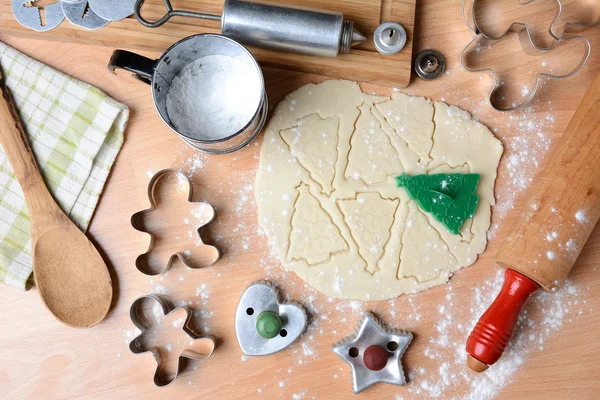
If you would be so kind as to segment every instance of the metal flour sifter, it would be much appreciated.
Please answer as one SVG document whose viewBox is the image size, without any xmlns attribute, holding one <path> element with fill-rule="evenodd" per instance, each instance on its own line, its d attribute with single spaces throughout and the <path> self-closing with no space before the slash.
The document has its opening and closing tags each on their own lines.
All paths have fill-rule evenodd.
<svg viewBox="0 0 600 400">
<path fill-rule="evenodd" d="M 281 51 L 300 53 L 321 56 L 334 57 L 341 53 L 348 53 L 351 48 L 365 41 L 366 37 L 354 29 L 354 22 L 344 19 L 343 13 L 292 7 L 239 0 L 225 0 L 222 15 L 203 13 L 181 10 L 174 10 L 169 0 L 163 0 L 166 6 L 167 12 L 163 17 L 155 21 L 149 21 L 142 17 L 141 10 L 144 0 L 137 0 L 134 13 L 138 20 L 145 26 L 155 28 L 164 24 L 172 17 L 178 16 L 220 21 L 222 34 L 247 45 L 261 47 Z"/>
</svg>

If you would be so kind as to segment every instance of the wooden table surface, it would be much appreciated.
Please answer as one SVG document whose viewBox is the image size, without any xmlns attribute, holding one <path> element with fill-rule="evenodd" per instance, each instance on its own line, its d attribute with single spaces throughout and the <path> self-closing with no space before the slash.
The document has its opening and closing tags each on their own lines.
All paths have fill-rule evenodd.
<svg viewBox="0 0 600 400">
<path fill-rule="evenodd" d="M 447 55 L 447 74 L 432 83 L 414 79 L 406 92 L 456 104 L 473 113 L 503 140 L 506 150 L 497 184 L 498 205 L 494 210 L 492 240 L 476 264 L 457 273 L 448 285 L 386 302 L 360 304 L 331 300 L 306 287 L 294 274 L 285 273 L 269 253 L 267 241 L 258 228 L 252 190 L 261 141 L 229 156 L 204 157 L 188 148 L 159 120 L 152 103 L 149 88 L 123 74 L 113 77 L 105 67 L 113 48 L 12 37 L 0 33 L 0 40 L 49 65 L 96 86 L 132 109 L 125 141 L 88 232 L 109 262 L 115 288 L 114 304 L 106 320 L 95 328 L 79 331 L 62 326 L 44 309 L 35 289 L 24 293 L 3 286 L 0 290 L 0 397 L 7 398 L 228 398 L 346 399 L 352 397 L 350 368 L 329 349 L 332 344 L 354 330 L 360 319 L 360 310 L 374 310 L 391 326 L 412 331 L 416 336 L 403 361 L 411 382 L 404 388 L 380 384 L 362 393 L 360 398 L 448 398 L 470 394 L 470 398 L 541 399 L 590 399 L 599 397 L 600 377 L 600 281 L 595 268 L 600 259 L 600 229 L 596 229 L 571 275 L 569 287 L 555 295 L 537 296 L 528 306 L 528 321 L 519 340 L 513 343 L 512 362 L 491 368 L 484 380 L 462 366 L 461 349 L 474 318 L 490 301 L 498 269 L 493 258 L 519 207 L 518 197 L 544 162 L 547 144 L 562 134 L 600 64 L 600 26 L 586 32 L 594 47 L 590 63 L 574 78 L 551 82 L 529 110 L 508 114 L 493 113 L 485 101 L 490 82 L 487 76 L 463 72 L 458 63 L 458 54 L 471 38 L 460 17 L 460 0 L 419 1 L 415 52 L 432 47 Z M 218 217 L 207 233 L 225 255 L 214 267 L 188 271 L 178 263 L 168 276 L 148 277 L 136 270 L 133 260 L 147 249 L 148 236 L 130 227 L 130 215 L 147 207 L 146 187 L 151 173 L 174 166 L 191 175 L 199 198 L 216 206 Z M 193 363 L 172 386 L 160 390 L 151 383 L 155 365 L 150 355 L 133 355 L 127 347 L 134 330 L 127 313 L 134 298 L 152 291 L 166 291 L 169 298 L 190 301 L 194 309 L 203 309 L 200 326 L 218 338 L 216 351 L 209 360 Z M 260 358 L 243 358 L 235 338 L 233 314 L 242 291 L 252 282 L 266 277 L 277 283 L 286 294 L 306 305 L 310 313 L 310 328 L 298 343 L 276 355 Z M 306 82 L 317 82 L 326 78 L 270 69 L 264 72 L 272 106 L 286 94 Z M 364 85 L 363 89 L 389 95 L 391 89 Z M 508 57 L 504 64 L 520 63 Z M 521 361 L 514 352 L 524 352 Z M 143 53 L 156 58 L 160 54 Z"/>
</svg>

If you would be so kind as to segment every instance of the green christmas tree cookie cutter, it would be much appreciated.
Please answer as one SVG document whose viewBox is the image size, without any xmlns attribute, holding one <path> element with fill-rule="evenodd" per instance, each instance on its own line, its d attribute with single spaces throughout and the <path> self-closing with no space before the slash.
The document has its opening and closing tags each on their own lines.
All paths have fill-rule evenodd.
<svg viewBox="0 0 600 400">
<path fill-rule="evenodd" d="M 475 194 L 480 178 L 480 174 L 441 174 L 409 176 L 406 174 L 396 177 L 397 187 L 404 187 L 411 198 L 415 200 L 422 210 L 430 214 L 453 234 L 460 234 L 460 229 L 466 220 L 474 216 L 480 198 Z"/>
</svg>

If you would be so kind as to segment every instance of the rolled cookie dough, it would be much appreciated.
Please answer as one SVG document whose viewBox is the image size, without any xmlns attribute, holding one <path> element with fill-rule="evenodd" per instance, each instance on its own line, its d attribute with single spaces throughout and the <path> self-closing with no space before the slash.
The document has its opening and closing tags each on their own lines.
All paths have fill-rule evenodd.
<svg viewBox="0 0 600 400">
<path fill-rule="evenodd" d="M 335 298 L 366 300 L 382 300 L 426 289 L 447 282 L 452 273 L 473 263 L 486 247 L 497 168 L 503 151 L 500 141 L 483 125 L 473 120 L 468 113 L 454 106 L 396 92 L 389 98 L 365 94 L 355 82 L 332 80 L 317 85 L 308 84 L 291 93 L 278 105 L 265 133 L 255 187 L 260 223 L 284 268 L 294 272 L 316 289 Z M 424 213 L 402 188 L 397 188 L 394 178 L 404 172 L 410 175 L 430 173 L 477 173 L 482 176 L 477 191 L 480 201 L 474 218 L 466 221 L 459 235 L 453 235 L 430 215 Z"/>
</svg>

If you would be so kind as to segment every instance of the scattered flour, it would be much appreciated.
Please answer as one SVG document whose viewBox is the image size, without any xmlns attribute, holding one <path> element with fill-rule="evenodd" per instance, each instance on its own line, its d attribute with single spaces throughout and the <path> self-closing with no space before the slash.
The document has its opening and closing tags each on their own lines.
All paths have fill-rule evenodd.
<svg viewBox="0 0 600 400">
<path fill-rule="evenodd" d="M 587 221 L 587 219 L 585 214 L 583 210 L 580 210 L 576 212 L 575 217 L 578 222 L 583 223 Z"/>
<path fill-rule="evenodd" d="M 409 381 L 408 392 L 410 396 L 397 398 L 410 398 L 431 399 L 448 397 L 448 392 L 452 392 L 453 399 L 476 400 L 488 400 L 494 398 L 504 387 L 512 382 L 518 369 L 526 362 L 528 356 L 539 350 L 543 350 L 545 342 L 557 333 L 565 323 L 582 314 L 585 303 L 583 292 L 568 280 L 562 289 L 556 293 L 543 292 L 534 295 L 534 300 L 526 306 L 520 317 L 514 334 L 502 358 L 492 367 L 483 373 L 475 374 L 465 367 L 466 353 L 464 349 L 464 340 L 469 334 L 479 318 L 493 300 L 501 288 L 504 278 L 503 270 L 499 270 L 493 279 L 470 289 L 470 308 L 466 319 L 454 306 L 453 289 L 449 286 L 446 302 L 439 306 L 439 319 L 435 324 L 438 333 L 437 337 L 430 338 L 429 344 L 423 352 L 426 357 L 436 360 L 437 368 L 429 370 L 422 368 L 408 371 Z M 464 386 L 470 388 L 467 392 L 454 396 L 457 391 Z M 462 339 L 458 341 L 451 339 L 457 337 Z"/>
<path fill-rule="evenodd" d="M 543 348 L 546 341 L 558 332 L 564 324 L 582 313 L 584 301 L 580 290 L 568 280 L 563 289 L 554 294 L 540 293 L 531 307 L 526 309 L 521 317 L 515 334 L 503 358 L 492 368 L 482 374 L 472 374 L 465 366 L 464 341 L 477 320 L 493 300 L 503 281 L 503 274 L 500 270 L 493 278 L 480 285 L 461 290 L 460 296 L 455 295 L 452 283 L 448 285 L 442 302 L 436 310 L 420 309 L 419 302 L 420 295 L 407 295 L 385 302 L 386 313 L 382 314 L 389 326 L 418 331 L 423 324 L 431 323 L 435 334 L 430 338 L 422 338 L 425 342 L 423 355 L 432 360 L 435 367 L 413 369 L 405 371 L 410 383 L 396 399 L 418 398 L 422 399 L 447 397 L 450 392 L 456 399 L 490 400 L 515 378 L 515 374 L 531 354 Z M 256 170 L 236 170 L 236 178 L 219 184 L 213 193 L 229 199 L 226 210 L 220 210 L 220 217 L 214 223 L 233 235 L 216 238 L 217 245 L 228 250 L 229 256 L 234 257 L 255 242 L 262 251 L 248 267 L 264 278 L 291 290 L 310 315 L 307 330 L 290 348 L 293 355 L 292 361 L 276 370 L 273 380 L 282 391 L 290 377 L 313 369 L 325 342 L 329 346 L 333 339 L 340 339 L 356 328 L 363 312 L 371 309 L 368 303 L 327 298 L 306 284 L 298 283 L 292 275 L 281 268 L 274 253 L 266 243 L 266 236 L 256 223 L 248 224 L 242 221 L 251 221 L 256 212 L 253 193 Z M 555 121 L 552 112 L 542 112 L 531 106 L 521 111 L 502 116 L 502 125 L 496 124 L 502 132 L 506 155 L 501 164 L 501 176 L 505 177 L 497 192 L 497 205 L 493 210 L 493 223 L 489 237 L 494 236 L 505 216 L 514 208 L 516 199 L 531 183 L 549 151 Z M 196 152 L 190 152 L 187 148 L 178 166 L 189 177 L 201 170 L 225 167 L 221 160 Z M 210 290 L 204 284 L 196 288 L 197 304 L 207 307 Z M 342 361 L 332 377 L 350 382 L 351 374 Z M 205 333 L 209 331 L 207 323 L 215 312 L 203 309 L 194 312 L 194 316 L 204 322 Z M 566 248 L 576 246 L 572 239 L 559 238 L 549 231 L 547 241 L 563 242 Z M 297 391 L 292 396 L 293 400 L 306 398 L 307 388 L 293 388 Z M 475 106 L 463 105 L 466 109 L 475 109 L 473 114 L 476 119 L 478 110 L 487 107 L 487 101 Z M 256 389 L 259 394 L 271 391 L 265 383 Z M 257 141 L 250 149 L 258 160 L 259 149 Z M 239 156 L 233 156 L 226 162 L 233 166 L 239 160 Z M 230 263 L 220 267 L 220 271 L 227 271 L 233 268 Z M 167 291 L 162 284 L 154 288 L 155 292 Z M 220 275 L 216 268 L 210 268 L 211 273 Z M 576 220 L 586 216 L 582 212 Z M 431 319 L 429 313 L 435 313 L 435 318 Z M 342 286 L 344 281 L 340 280 L 336 284 Z"/>
<path fill-rule="evenodd" d="M 494 238 L 502 222 L 510 211 L 515 207 L 515 202 L 518 196 L 527 189 L 532 182 L 535 175 L 540 169 L 548 154 L 552 141 L 552 135 L 555 125 L 555 115 L 551 112 L 540 112 L 533 106 L 529 106 L 522 110 L 511 113 L 506 119 L 502 126 L 493 131 L 497 132 L 501 131 L 504 138 L 505 154 L 500 166 L 499 175 L 502 180 L 497 186 L 496 193 L 497 204 L 493 208 L 493 222 L 488 234 L 490 239 Z"/>
</svg>

